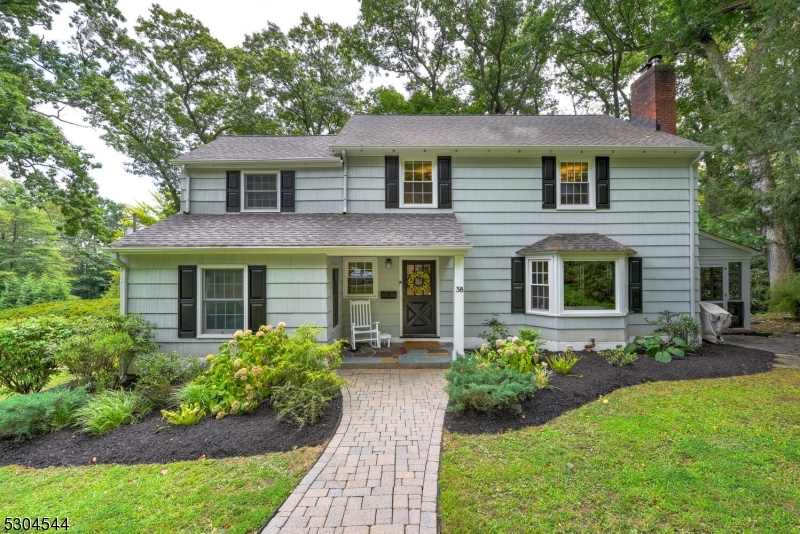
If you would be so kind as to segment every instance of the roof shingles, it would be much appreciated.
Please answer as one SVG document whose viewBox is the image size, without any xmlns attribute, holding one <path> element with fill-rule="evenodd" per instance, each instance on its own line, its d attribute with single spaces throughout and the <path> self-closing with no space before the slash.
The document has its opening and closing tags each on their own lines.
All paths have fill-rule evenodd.
<svg viewBox="0 0 800 534">
<path fill-rule="evenodd" d="M 587 234 L 554 234 L 532 244 L 517 251 L 521 255 L 535 253 L 561 251 L 581 251 L 608 252 L 613 251 L 618 252 L 635 253 L 634 250 L 601 234 L 593 233 Z"/>
<path fill-rule="evenodd" d="M 331 151 L 330 146 L 336 143 L 336 135 L 300 136 L 252 136 L 226 135 L 176 158 L 174 163 L 189 163 L 203 161 L 257 161 L 291 159 L 307 159 L 336 158 L 335 154 Z"/>
<path fill-rule="evenodd" d="M 165 220 L 121 238 L 110 245 L 111 250 L 173 248 L 281 248 L 304 247 L 379 247 L 448 246 L 471 247 L 454 214 L 342 214 L 238 213 L 218 215 L 177 214 Z"/>
</svg>

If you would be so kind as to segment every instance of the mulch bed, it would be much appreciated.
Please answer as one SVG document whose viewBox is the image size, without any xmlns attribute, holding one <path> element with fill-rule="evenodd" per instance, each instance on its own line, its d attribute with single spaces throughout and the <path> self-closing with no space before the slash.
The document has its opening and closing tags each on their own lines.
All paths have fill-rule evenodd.
<svg viewBox="0 0 800 534">
<path fill-rule="evenodd" d="M 199 459 L 203 454 L 207 458 L 219 458 L 257 455 L 274 452 L 285 452 L 297 447 L 322 445 L 334 435 L 342 413 L 341 397 L 332 402 L 319 422 L 301 430 L 277 419 L 277 413 L 265 403 L 251 413 L 224 417 L 221 421 L 206 416 L 195 426 L 174 426 L 167 423 L 158 411 L 151 414 L 137 424 L 125 425 L 107 433 L 96 437 L 80 433 L 76 428 L 69 428 L 25 442 L 0 441 L 0 465 L 19 465 L 33 467 L 84 465 L 99 463 L 131 464 L 164 463 Z"/>
<path fill-rule="evenodd" d="M 617 389 L 647 382 L 729 377 L 765 372 L 771 369 L 774 358 L 773 353 L 731 345 L 716 345 L 704 343 L 697 355 L 688 355 L 683 359 L 675 359 L 667 365 L 643 354 L 634 365 L 621 367 L 613 366 L 595 352 L 582 352 L 578 354 L 581 358 L 570 373 L 584 376 L 580 378 L 555 374 L 550 381 L 552 388 L 536 391 L 532 398 L 522 404 L 522 415 L 511 412 L 492 412 L 486 413 L 468 410 L 460 414 L 447 412 L 444 424 L 446 429 L 452 432 L 468 434 L 496 433 L 506 430 L 541 425 L 569 411 L 596 400 L 599 396 L 608 394 Z"/>
</svg>

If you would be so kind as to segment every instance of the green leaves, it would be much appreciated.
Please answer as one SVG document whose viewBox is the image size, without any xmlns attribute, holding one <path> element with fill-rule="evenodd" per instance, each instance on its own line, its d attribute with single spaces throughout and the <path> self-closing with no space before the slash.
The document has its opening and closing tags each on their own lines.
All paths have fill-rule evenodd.
<svg viewBox="0 0 800 534">
<path fill-rule="evenodd" d="M 628 354 L 634 353 L 639 350 L 644 350 L 647 355 L 653 357 L 657 361 L 664 363 L 670 363 L 673 357 L 683 358 L 686 355 L 684 349 L 691 349 L 690 345 L 682 339 L 677 337 L 667 340 L 663 339 L 660 332 L 655 332 L 648 337 L 642 336 L 636 336 L 633 341 L 625 347 L 624 352 Z"/>
</svg>

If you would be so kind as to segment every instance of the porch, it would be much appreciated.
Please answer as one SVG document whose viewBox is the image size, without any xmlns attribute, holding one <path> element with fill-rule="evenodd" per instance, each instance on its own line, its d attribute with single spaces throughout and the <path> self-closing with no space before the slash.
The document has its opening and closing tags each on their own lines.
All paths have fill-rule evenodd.
<svg viewBox="0 0 800 534">
<path fill-rule="evenodd" d="M 449 368 L 452 359 L 453 343 L 426 343 L 422 346 L 415 342 L 408 342 L 399 346 L 374 348 L 360 345 L 357 350 L 345 350 L 342 354 L 342 367 L 349 369 L 405 368 Z"/>
</svg>

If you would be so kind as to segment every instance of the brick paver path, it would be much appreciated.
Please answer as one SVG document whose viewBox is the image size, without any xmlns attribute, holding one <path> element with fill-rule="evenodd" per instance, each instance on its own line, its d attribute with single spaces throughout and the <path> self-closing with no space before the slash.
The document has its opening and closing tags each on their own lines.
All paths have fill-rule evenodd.
<svg viewBox="0 0 800 534">
<path fill-rule="evenodd" d="M 444 413 L 447 401 L 442 370 L 427 369 L 367 370 L 340 371 L 353 385 L 343 391 L 343 414 L 340 426 L 320 458 L 261 533 L 346 534 L 435 534 L 437 530 L 437 509 L 438 475 Z"/>
</svg>

